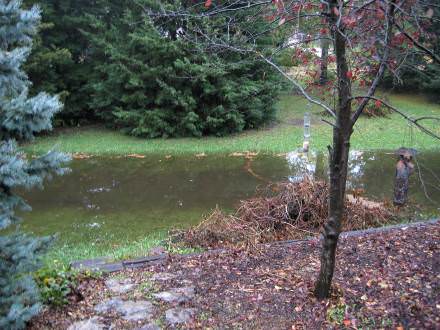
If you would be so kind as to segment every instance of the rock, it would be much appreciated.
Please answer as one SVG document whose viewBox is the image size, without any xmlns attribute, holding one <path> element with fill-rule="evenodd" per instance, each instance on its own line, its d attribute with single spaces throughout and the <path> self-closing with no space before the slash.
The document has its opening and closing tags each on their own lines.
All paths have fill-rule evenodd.
<svg viewBox="0 0 440 330">
<path fill-rule="evenodd" d="M 117 298 L 115 298 L 103 302 L 95 306 L 94 310 L 99 313 L 103 313 L 108 312 L 112 310 L 117 310 L 118 307 L 124 303 L 121 299 Z"/>
<path fill-rule="evenodd" d="M 152 318 L 154 308 L 151 302 L 143 300 L 139 301 L 124 301 L 118 298 L 114 298 L 103 302 L 95 306 L 94 310 L 99 313 L 104 313 L 114 311 L 120 314 L 125 320 L 132 321 L 136 321 L 148 319 L 148 320 Z"/>
<path fill-rule="evenodd" d="M 69 326 L 67 330 L 103 330 L 106 326 L 98 321 L 100 320 L 96 317 L 94 317 L 87 320 L 80 321 L 76 322 Z"/>
<path fill-rule="evenodd" d="M 153 323 L 148 323 L 150 324 L 147 324 L 143 326 L 142 327 L 137 329 L 138 330 L 161 330 L 161 328 L 157 325 Z"/>
<path fill-rule="evenodd" d="M 125 320 L 132 321 L 137 321 L 147 319 L 151 319 L 153 312 L 153 306 L 151 302 L 147 301 L 126 301 L 116 309 L 122 316 Z"/>
<path fill-rule="evenodd" d="M 179 303 L 187 301 L 193 298 L 195 294 L 194 286 L 190 286 L 188 287 L 174 288 L 168 291 L 161 292 L 156 294 L 154 294 L 154 297 L 163 301 L 171 303 Z"/>
<path fill-rule="evenodd" d="M 109 263 L 101 265 L 97 270 L 103 272 L 109 272 L 109 273 L 113 272 L 122 271 L 124 268 L 124 266 L 122 262 L 117 262 L 113 263 Z"/>
<path fill-rule="evenodd" d="M 113 292 L 116 293 L 122 294 L 132 290 L 134 288 L 135 284 L 132 283 L 130 279 L 116 279 L 112 278 L 105 281 L 106 286 Z"/>
<path fill-rule="evenodd" d="M 81 270 L 82 269 L 99 270 L 101 266 L 106 264 L 107 263 L 111 262 L 111 259 L 108 257 L 102 257 L 104 258 L 99 258 L 83 260 L 71 262 L 70 264 L 73 269 L 77 269 Z"/>
<path fill-rule="evenodd" d="M 165 316 L 167 323 L 171 325 L 189 322 L 195 314 L 196 313 L 196 309 L 192 308 L 173 308 L 166 311 Z"/>
<path fill-rule="evenodd" d="M 151 280 L 156 281 L 167 281 L 176 278 L 176 275 L 169 273 L 163 272 L 161 273 L 155 273 L 151 278 Z"/>
</svg>

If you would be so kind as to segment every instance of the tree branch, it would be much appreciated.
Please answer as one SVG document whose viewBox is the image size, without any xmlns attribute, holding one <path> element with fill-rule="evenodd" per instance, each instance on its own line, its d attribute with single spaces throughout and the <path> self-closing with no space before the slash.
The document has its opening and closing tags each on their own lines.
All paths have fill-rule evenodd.
<svg viewBox="0 0 440 330">
<path fill-rule="evenodd" d="M 334 111 L 329 107 L 323 103 L 312 98 L 304 89 L 298 82 L 293 79 L 286 73 L 277 65 L 270 60 L 261 54 L 259 52 L 258 54 L 263 60 L 264 61 L 269 64 L 297 88 L 301 93 L 308 101 L 321 107 L 325 109 L 329 114 L 335 118 L 336 118 L 336 115 Z"/>
<path fill-rule="evenodd" d="M 386 15 L 387 19 L 387 29 L 385 37 L 385 51 L 383 56 L 381 62 L 379 69 L 367 93 L 367 97 L 373 96 L 384 74 L 387 64 L 388 59 L 390 52 L 390 47 L 392 31 L 394 19 L 395 0 L 393 0 L 388 7 Z M 353 127 L 369 101 L 366 97 L 357 108 L 351 119 L 351 127 Z"/>
<path fill-rule="evenodd" d="M 432 58 L 432 60 L 438 64 L 440 64 L 440 57 L 437 55 L 431 50 L 427 48 L 416 40 L 410 35 L 397 23 L 395 23 L 395 24 L 399 31 L 415 45 L 418 49 L 422 50 L 428 55 Z"/>
<path fill-rule="evenodd" d="M 427 119 L 431 119 L 440 120 L 440 118 L 434 117 L 428 117 L 412 118 L 400 110 L 391 105 L 379 98 L 371 96 L 355 96 L 351 98 L 354 99 L 369 99 L 366 101 L 373 100 L 378 101 L 391 110 L 395 112 L 401 116 L 405 119 L 413 124 L 423 132 L 429 136 L 436 139 L 440 140 L 440 136 L 418 123 L 418 121 Z"/>
</svg>

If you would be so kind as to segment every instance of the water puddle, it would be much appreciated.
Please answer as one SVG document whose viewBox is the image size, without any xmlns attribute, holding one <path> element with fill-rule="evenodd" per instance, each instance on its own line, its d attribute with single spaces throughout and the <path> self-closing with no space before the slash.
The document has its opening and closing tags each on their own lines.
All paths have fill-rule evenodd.
<svg viewBox="0 0 440 330">
<path fill-rule="evenodd" d="M 137 158 L 94 158 L 71 161 L 72 174 L 56 178 L 41 191 L 24 192 L 24 196 L 33 208 L 33 212 L 24 214 L 23 228 L 38 235 L 59 233 L 61 242 L 75 243 L 89 241 L 97 244 L 138 239 L 153 232 L 179 226 L 186 226 L 198 223 L 201 217 L 217 206 L 231 210 L 239 200 L 252 196 L 259 185 L 281 180 L 301 180 L 305 173 L 320 179 L 327 177 L 327 158 L 325 154 L 311 152 L 307 155 L 292 153 L 282 156 L 224 157 L 159 158 L 155 157 Z M 364 196 L 379 200 L 392 200 L 396 156 L 386 152 L 355 152 L 350 153 L 350 162 L 347 191 L 361 191 Z M 412 205 L 418 205 L 425 216 L 432 216 L 440 213 L 440 154 L 432 152 L 418 154 L 418 166 L 410 181 L 409 199 Z"/>
</svg>

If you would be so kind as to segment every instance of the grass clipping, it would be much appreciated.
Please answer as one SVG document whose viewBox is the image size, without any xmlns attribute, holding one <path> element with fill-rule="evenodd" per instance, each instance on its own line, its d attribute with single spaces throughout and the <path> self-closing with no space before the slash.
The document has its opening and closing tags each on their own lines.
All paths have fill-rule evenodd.
<svg viewBox="0 0 440 330">
<path fill-rule="evenodd" d="M 291 239 L 299 239 L 315 235 L 319 233 L 328 216 L 328 207 L 329 187 L 326 182 L 307 179 L 303 181 L 294 183 L 288 182 L 273 184 L 257 191 L 257 197 L 241 201 L 237 210 L 232 214 L 226 214 L 217 208 L 197 226 L 180 232 L 176 236 L 180 242 L 188 246 L 208 248 L 231 247 L 249 247 L 268 242 Z M 343 231 L 382 226 L 392 220 L 393 214 L 385 208 L 382 204 L 369 201 L 363 198 L 355 198 L 351 197 L 346 199 L 346 209 L 343 221 Z"/>
</svg>

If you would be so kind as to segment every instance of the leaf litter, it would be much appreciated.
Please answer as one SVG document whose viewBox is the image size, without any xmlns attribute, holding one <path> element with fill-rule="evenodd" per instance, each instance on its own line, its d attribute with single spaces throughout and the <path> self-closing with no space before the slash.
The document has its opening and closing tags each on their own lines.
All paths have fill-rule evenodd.
<svg viewBox="0 0 440 330">
<path fill-rule="evenodd" d="M 179 256 L 173 255 L 162 263 L 131 271 L 127 271 L 105 276 L 121 276 L 141 285 L 150 282 L 152 274 L 166 272 L 176 276 L 171 279 L 151 286 L 143 285 L 144 291 L 137 293 L 139 300 L 152 295 L 144 290 L 165 290 L 181 285 L 190 283 L 195 286 L 195 298 L 183 306 L 197 309 L 196 316 L 189 322 L 178 327 L 185 329 L 396 329 L 437 329 L 440 322 L 440 247 L 440 221 L 436 222 L 342 237 L 337 252 L 337 262 L 331 299 L 317 301 L 312 294 L 314 281 L 319 268 L 320 241 L 316 238 L 287 244 L 267 244 L 262 246 L 262 253 L 250 253 L 248 249 L 235 249 L 211 251 L 196 255 Z M 107 289 L 102 286 L 102 280 L 81 282 L 79 289 L 84 299 L 79 302 L 74 302 L 61 309 L 47 309 L 31 323 L 30 329 L 50 328 L 55 329 L 65 329 L 67 324 L 80 319 L 93 316 L 93 307 L 108 295 Z M 103 323 L 118 329 L 139 329 L 143 324 L 121 321 L 116 314 L 105 315 Z M 160 321 L 160 316 L 167 307 L 155 302 L 157 310 L 156 316 Z"/>
</svg>

